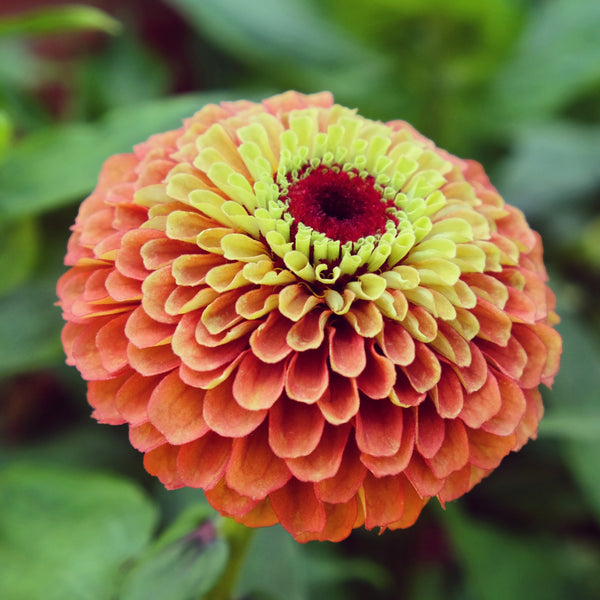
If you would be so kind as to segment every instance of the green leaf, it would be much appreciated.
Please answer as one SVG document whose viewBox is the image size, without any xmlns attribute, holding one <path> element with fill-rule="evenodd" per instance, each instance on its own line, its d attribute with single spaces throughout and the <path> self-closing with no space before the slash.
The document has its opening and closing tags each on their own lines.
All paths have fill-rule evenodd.
<svg viewBox="0 0 600 600">
<path fill-rule="evenodd" d="M 168 70 L 160 56 L 150 51 L 143 43 L 130 33 L 110 39 L 102 54 L 98 53 L 79 63 L 78 73 L 82 83 L 79 94 L 76 100 L 82 104 L 81 114 L 101 115 L 112 109 L 146 102 L 164 96 L 169 86 Z"/>
<path fill-rule="evenodd" d="M 449 505 L 442 519 L 448 530 L 455 551 L 466 580 L 466 587 L 470 593 L 468 597 L 482 600 L 561 600 L 567 597 L 574 597 L 564 575 L 559 547 L 542 539 L 516 535 L 470 519 L 461 513 L 456 505 Z"/>
<path fill-rule="evenodd" d="M 598 168 L 598 156 L 600 156 L 600 126 L 581 125 L 567 122 L 554 122 L 541 125 L 524 127 L 515 133 L 515 143 L 510 156 L 500 166 L 496 180 L 499 189 L 506 201 L 519 207 L 532 217 L 551 216 L 556 209 L 564 208 L 566 202 L 571 208 L 574 202 L 580 201 L 600 183 L 600 172 Z"/>
<path fill-rule="evenodd" d="M 60 339 L 60 332 L 62 325 L 59 309 L 52 305 L 56 302 L 55 287 L 55 279 L 35 279 L 21 286 L 9 294 L 0 298 L 0 358 L 0 378 L 15 373 L 56 364 L 64 359 Z"/>
<path fill-rule="evenodd" d="M 228 547 L 225 540 L 218 536 L 213 522 L 208 519 L 215 514 L 207 504 L 188 508 L 135 565 L 125 578 L 119 600 L 146 600 L 150 598 L 167 598 L 171 600 L 196 600 L 215 585 L 227 565 Z"/>
<path fill-rule="evenodd" d="M 600 45 L 597 40 L 600 27 L 600 3 L 595 0 L 555 0 L 540 4 L 530 15 L 529 22 L 525 28 L 513 59 L 500 72 L 491 89 L 491 95 L 495 116 L 505 129 L 507 119 L 516 122 L 541 120 L 568 103 L 600 81 Z"/>
<path fill-rule="evenodd" d="M 258 529 L 253 537 L 242 572 L 236 596 L 243 597 L 256 594 L 261 598 L 293 600 L 309 600 L 309 573 L 306 562 L 303 558 L 303 547 L 294 541 L 292 537 L 280 526 Z"/>
<path fill-rule="evenodd" d="M 562 444 L 563 454 L 578 484 L 590 506 L 597 521 L 600 523 L 600 478 L 598 475 L 598 458 L 600 455 L 600 438 L 594 441 L 590 441 L 583 439 L 577 440 L 573 439 Z"/>
<path fill-rule="evenodd" d="M 0 167 L 0 209 L 6 218 L 15 218 L 51 210 L 76 201 L 91 191 L 95 184 L 103 161 L 112 154 L 130 151 L 135 144 L 143 141 L 153 134 L 179 127 L 184 118 L 191 116 L 207 103 L 236 98 L 235 92 L 227 91 L 187 95 L 145 103 L 139 103 L 113 111 L 98 123 L 90 124 L 74 124 L 52 127 L 32 134 L 14 148 Z"/>
<path fill-rule="evenodd" d="M 157 518 L 155 508 L 139 488 L 126 480 L 112 476 L 90 472 L 24 464 L 15 464 L 0 470 L 0 563 L 3 567 L 0 582 L 0 597 L 13 600 L 30 600 L 41 598 L 48 600 L 76 599 L 81 600 L 111 600 L 124 563 L 138 555 L 148 543 Z"/>
<path fill-rule="evenodd" d="M 0 162 L 8 150 L 12 140 L 12 124 L 10 119 L 8 115 L 4 110 L 0 110 Z"/>
<path fill-rule="evenodd" d="M 36 221 L 30 217 L 19 221 L 11 222 L 4 222 L 0 220 L 0 272 L 2 276 L 0 280 L 0 296 L 25 281 L 31 270 L 37 257 L 39 233 Z"/>
<path fill-rule="evenodd" d="M 263 0 L 249 4 L 244 0 L 168 0 L 168 3 L 180 10 L 200 32 L 226 51 L 243 60 L 289 62 L 302 66 L 313 65 L 334 67 L 351 63 L 366 55 L 358 45 L 333 23 L 326 20 L 313 3 L 302 0 Z"/>
<path fill-rule="evenodd" d="M 94 7 L 78 5 L 64 5 L 56 7 L 35 10 L 0 19 L 0 36 L 15 35 L 32 35 L 62 33 L 68 31 L 93 29 L 103 31 L 107 33 L 114 34 L 122 30 L 119 22 L 104 12 Z"/>
</svg>

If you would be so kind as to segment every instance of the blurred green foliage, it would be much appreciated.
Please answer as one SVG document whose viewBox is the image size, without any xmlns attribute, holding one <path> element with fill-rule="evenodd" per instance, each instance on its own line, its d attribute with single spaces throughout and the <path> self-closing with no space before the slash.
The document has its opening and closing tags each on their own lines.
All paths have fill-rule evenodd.
<svg viewBox="0 0 600 600">
<path fill-rule="evenodd" d="M 291 88 L 305 92 L 330 89 L 338 101 L 376 119 L 404 118 L 449 151 L 481 161 L 508 202 L 520 207 L 543 236 L 552 286 L 558 296 L 564 345 L 563 366 L 552 391 L 545 393 L 546 413 L 538 440 L 507 460 L 499 471 L 444 513 L 432 506 L 413 529 L 382 535 L 356 531 L 345 543 L 297 545 L 278 527 L 257 532 L 238 587 L 243 597 L 304 600 L 322 598 L 512 600 L 591 599 L 600 594 L 600 249 L 600 3 L 596 0 L 344 0 L 202 0 L 95 1 L 92 8 L 32 0 L 0 6 L 0 423 L 0 597 L 15 600 L 54 598 L 130 600 L 155 597 L 195 598 L 218 578 L 227 559 L 228 543 L 218 532 L 199 543 L 189 541 L 200 531 L 210 531 L 213 515 L 195 490 L 165 491 L 142 472 L 140 457 L 127 444 L 125 431 L 91 425 L 78 374 L 64 366 L 54 288 L 78 203 L 91 191 L 104 158 L 125 151 L 151 134 L 174 127 L 206 103 L 238 98 L 256 99 Z"/>
</svg>

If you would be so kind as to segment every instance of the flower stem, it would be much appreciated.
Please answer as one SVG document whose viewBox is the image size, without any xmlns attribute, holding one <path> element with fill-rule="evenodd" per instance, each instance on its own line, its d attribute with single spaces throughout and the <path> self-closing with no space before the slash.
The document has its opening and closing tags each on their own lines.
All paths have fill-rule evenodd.
<svg viewBox="0 0 600 600">
<path fill-rule="evenodd" d="M 203 596 L 204 600 L 233 600 L 233 593 L 244 562 L 254 531 L 253 529 L 240 524 L 229 518 L 223 518 L 219 529 L 226 539 L 229 545 L 229 559 L 225 570 L 215 587 L 207 594 Z"/>
</svg>

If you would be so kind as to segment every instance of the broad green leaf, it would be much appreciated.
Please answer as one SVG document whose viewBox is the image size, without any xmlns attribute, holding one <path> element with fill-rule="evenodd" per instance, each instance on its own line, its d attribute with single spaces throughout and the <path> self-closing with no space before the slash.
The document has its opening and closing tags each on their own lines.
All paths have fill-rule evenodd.
<svg viewBox="0 0 600 600">
<path fill-rule="evenodd" d="M 508 120 L 514 122 L 537 121 L 546 117 L 600 82 L 600 45 L 597 40 L 600 27 L 600 3 L 596 0 L 554 0 L 538 4 L 531 12 L 529 20 L 514 56 L 499 73 L 491 89 L 491 98 L 498 121 L 504 129 Z"/>
<path fill-rule="evenodd" d="M 168 0 L 169 4 L 180 10 L 200 32 L 226 51 L 243 60 L 286 62 L 294 63 L 302 67 L 309 65 L 336 67 L 349 64 L 365 56 L 365 52 L 335 24 L 326 20 L 313 3 L 305 0 L 258 0 L 249 5 L 245 0 Z"/>
<path fill-rule="evenodd" d="M 275 600 L 308 600 L 314 597 L 334 597 L 334 592 L 329 590 L 343 590 L 343 585 L 358 581 L 380 590 L 389 589 L 392 583 L 389 573 L 382 567 L 373 561 L 358 557 L 347 558 L 340 555 L 332 544 L 313 543 L 306 545 L 300 545 L 280 526 L 258 529 L 255 533 L 242 572 L 237 592 L 237 597 L 255 596 Z M 328 589 L 328 595 L 322 593 L 323 589 Z M 263 560 L 265 556 L 269 557 L 268 561 Z"/>
<path fill-rule="evenodd" d="M 0 162 L 1 162 L 9 147 L 12 140 L 12 124 L 10 119 L 8 115 L 4 110 L 0 110 Z"/>
<path fill-rule="evenodd" d="M 40 598 L 47 600 L 112 600 L 124 564 L 141 553 L 149 541 L 157 516 L 155 508 L 141 490 L 131 482 L 117 477 L 86 471 L 65 469 L 52 466 L 38 466 L 17 463 L 0 470 L 0 562 L 2 573 L 0 580 L 0 597 L 12 600 L 32 600 Z"/>
<path fill-rule="evenodd" d="M 37 255 L 39 244 L 39 232 L 35 219 L 27 218 L 17 221 L 0 221 L 0 271 L 2 275 L 0 279 L 0 296 L 25 281 L 33 266 Z"/>
<path fill-rule="evenodd" d="M 561 600 L 568 597 L 578 597 L 572 591 L 561 564 L 560 547 L 541 539 L 514 534 L 502 529 L 472 520 L 461 513 L 457 505 L 449 505 L 441 519 L 446 526 L 461 569 L 465 577 L 468 597 L 480 600 Z"/>
<path fill-rule="evenodd" d="M 131 151 L 134 145 L 143 141 L 153 134 L 175 128 L 181 125 L 183 119 L 190 116 L 207 104 L 238 97 L 234 91 L 186 95 L 147 103 L 139 103 L 113 111 L 98 123 L 88 124 L 74 124 L 52 127 L 32 134 L 12 150 L 0 168 L 0 213 L 7 217 L 20 217 L 54 209 L 76 201 L 91 191 L 95 184 L 103 161 L 112 154 Z"/>
<path fill-rule="evenodd" d="M 78 72 L 81 84 L 79 93 L 75 99 L 81 104 L 81 113 L 87 115 L 100 115 L 116 108 L 147 102 L 164 96 L 169 86 L 169 75 L 166 65 L 159 55 L 151 51 L 130 33 L 126 35 L 119 35 L 109 40 L 107 45 L 102 53 L 97 53 L 89 58 L 80 62 Z"/>
<path fill-rule="evenodd" d="M 310 574 L 303 556 L 306 547 L 298 544 L 293 539 L 282 527 L 274 527 L 258 529 L 255 534 L 248 551 L 248 555 L 243 567 L 237 592 L 237 597 L 245 597 L 254 594 L 261 598 L 266 598 L 276 600 L 309 600 L 309 582 Z"/>
<path fill-rule="evenodd" d="M 530 216 L 550 218 L 557 209 L 564 211 L 567 206 L 570 211 L 591 191 L 600 183 L 600 171 L 598 167 L 598 156 L 600 156 L 600 126 L 584 125 L 566 122 L 553 122 L 541 125 L 525 127 L 516 132 L 513 149 L 509 157 L 500 165 L 495 182 L 506 201 L 521 208 Z"/>
<path fill-rule="evenodd" d="M 176 521 L 141 558 L 127 575 L 122 585 L 118 600 L 147 600 L 151 598 L 175 600 L 197 600 L 215 585 L 227 565 L 228 547 L 224 538 L 219 536 L 210 518 L 215 512 L 205 504 L 189 508 Z"/>
<path fill-rule="evenodd" d="M 64 360 L 60 339 L 60 332 L 62 325 L 60 311 L 56 306 L 55 279 L 40 278 L 30 281 L 14 290 L 9 294 L 0 298 L 0 371 L 0 377 L 15 373 L 56 364 Z"/>
<path fill-rule="evenodd" d="M 598 462 L 600 455 L 600 439 L 596 438 L 592 442 L 584 439 L 573 439 L 562 443 L 563 455 L 568 464 L 596 519 L 600 524 L 600 478 L 598 474 Z"/>
<path fill-rule="evenodd" d="M 104 12 L 91 6 L 75 5 L 65 5 L 49 8 L 43 8 L 22 13 L 0 19 L 0 36 L 15 35 L 34 35 L 54 33 L 59 33 L 76 30 L 94 29 L 114 34 L 121 30 L 121 26 L 119 22 Z"/>
</svg>

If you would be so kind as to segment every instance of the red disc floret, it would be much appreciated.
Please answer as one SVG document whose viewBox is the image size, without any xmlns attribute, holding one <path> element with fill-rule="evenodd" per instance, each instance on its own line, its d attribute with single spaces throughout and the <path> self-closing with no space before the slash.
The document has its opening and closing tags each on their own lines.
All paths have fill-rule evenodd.
<svg viewBox="0 0 600 600">
<path fill-rule="evenodd" d="M 321 167 L 311 172 L 290 185 L 287 195 L 289 203 L 289 211 L 297 223 L 302 223 L 311 228 L 343 243 L 356 241 L 360 238 L 384 232 L 387 219 L 395 220 L 393 216 L 386 212 L 388 208 L 394 207 L 393 200 L 383 200 L 380 192 L 374 187 L 375 180 L 372 176 L 362 177 L 354 172 L 347 172 Z"/>
</svg>

